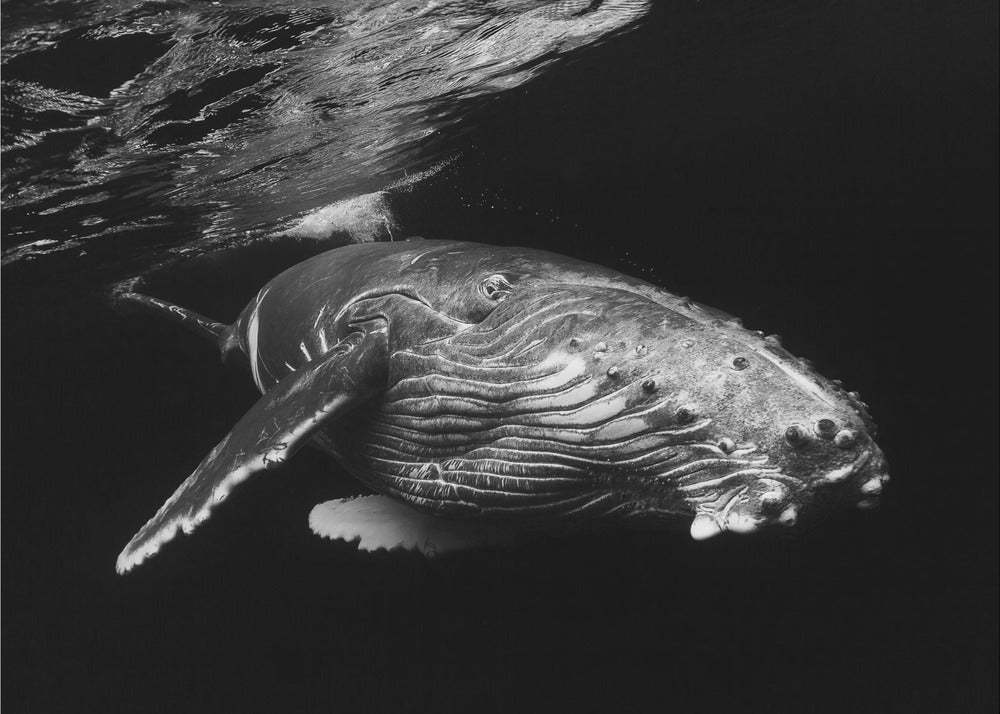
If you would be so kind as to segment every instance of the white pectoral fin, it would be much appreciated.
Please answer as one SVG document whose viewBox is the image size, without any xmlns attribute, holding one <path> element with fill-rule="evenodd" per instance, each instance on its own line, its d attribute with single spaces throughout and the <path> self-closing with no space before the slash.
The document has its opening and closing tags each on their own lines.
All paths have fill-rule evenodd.
<svg viewBox="0 0 1000 714">
<path fill-rule="evenodd" d="M 124 573 L 154 554 L 181 529 L 187 534 L 209 517 L 213 507 L 225 499 L 234 487 L 255 473 L 279 466 L 299 448 L 324 421 L 343 413 L 370 397 L 380 386 L 386 359 L 384 333 L 373 333 L 366 336 L 348 352 L 332 354 L 286 377 L 260 398 L 157 512 L 155 516 L 141 528 L 118 557 L 117 572 Z"/>
<path fill-rule="evenodd" d="M 360 550 L 368 551 L 401 549 L 417 551 L 426 556 L 432 556 L 448 552 L 487 546 L 513 544 L 517 538 L 516 532 L 498 527 L 467 521 L 450 520 L 421 512 L 399 501 L 385 496 L 377 495 L 328 501 L 314 506 L 309 517 L 310 528 L 318 535 L 331 539 L 357 543 Z"/>
</svg>

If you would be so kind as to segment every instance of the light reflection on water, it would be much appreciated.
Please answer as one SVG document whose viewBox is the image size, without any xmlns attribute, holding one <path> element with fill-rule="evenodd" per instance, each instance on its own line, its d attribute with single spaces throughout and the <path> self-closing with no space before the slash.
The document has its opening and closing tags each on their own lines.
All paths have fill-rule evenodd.
<svg viewBox="0 0 1000 714">
<path fill-rule="evenodd" d="M 4 263 L 87 246 L 99 238 L 167 227 L 185 217 L 198 229 L 175 237 L 176 244 L 206 243 L 280 226 L 337 201 L 377 190 L 439 163 L 457 148 L 436 138 L 479 101 L 518 86 L 564 56 L 633 26 L 649 10 L 647 0 L 506 0 L 450 2 L 415 2 L 181 3 L 4 3 L 3 167 Z"/>
</svg>

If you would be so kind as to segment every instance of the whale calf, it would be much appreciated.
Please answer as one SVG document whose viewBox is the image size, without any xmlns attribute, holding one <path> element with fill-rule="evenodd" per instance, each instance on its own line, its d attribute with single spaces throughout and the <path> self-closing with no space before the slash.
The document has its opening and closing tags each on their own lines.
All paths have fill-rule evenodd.
<svg viewBox="0 0 1000 714">
<path fill-rule="evenodd" d="M 362 549 L 402 547 L 429 553 L 508 540 L 523 529 L 616 523 L 657 524 L 688 523 L 692 537 L 702 539 L 727 531 L 744 534 L 773 525 L 788 528 L 839 506 L 873 507 L 888 478 L 886 459 L 873 440 L 874 426 L 864 402 L 783 349 L 778 338 L 747 330 L 732 316 L 619 272 L 544 251 L 461 242 L 417 240 L 351 245 L 323 253 L 290 268 L 265 285 L 230 326 L 152 297 L 130 292 L 123 299 L 161 313 L 216 341 L 224 357 L 245 359 L 261 397 L 129 543 L 116 561 L 122 573 L 154 554 L 180 531 L 190 533 L 243 479 L 279 466 L 307 442 L 322 448 L 376 495 L 319 504 L 309 517 L 319 535 L 358 542 Z"/>
</svg>

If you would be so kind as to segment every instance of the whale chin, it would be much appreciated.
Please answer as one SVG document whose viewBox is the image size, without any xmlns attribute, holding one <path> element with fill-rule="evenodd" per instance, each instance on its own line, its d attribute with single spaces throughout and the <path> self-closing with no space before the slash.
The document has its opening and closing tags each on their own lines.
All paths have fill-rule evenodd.
<svg viewBox="0 0 1000 714">
<path fill-rule="evenodd" d="M 845 466 L 822 473 L 815 477 L 818 489 L 831 501 L 835 501 L 845 506 L 868 510 L 878 507 L 886 485 L 890 480 L 885 459 L 880 450 L 875 448 L 866 452 L 853 462 Z"/>
<path fill-rule="evenodd" d="M 777 469 L 760 468 L 758 475 L 724 492 L 713 500 L 694 503 L 695 514 L 690 526 L 690 536 L 697 541 L 706 540 L 725 532 L 745 534 L 773 526 L 790 527 L 800 523 L 803 511 L 811 519 L 834 511 L 831 504 L 868 510 L 880 506 L 880 497 L 889 478 L 884 457 L 876 447 L 866 451 L 849 464 L 805 476 L 792 476 Z M 716 478 L 715 483 L 737 476 L 732 473 Z M 706 486 L 713 482 L 703 481 Z"/>
</svg>

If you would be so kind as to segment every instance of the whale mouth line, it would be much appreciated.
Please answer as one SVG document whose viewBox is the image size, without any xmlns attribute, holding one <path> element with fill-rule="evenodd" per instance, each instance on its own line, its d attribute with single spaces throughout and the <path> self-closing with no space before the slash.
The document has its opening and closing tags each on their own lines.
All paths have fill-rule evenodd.
<svg viewBox="0 0 1000 714">
<path fill-rule="evenodd" d="M 718 494 L 719 490 L 735 485 L 747 485 L 751 480 L 770 479 L 790 485 L 795 480 L 781 472 L 780 468 L 763 466 L 764 461 L 757 463 L 742 464 L 733 469 L 695 481 L 678 485 L 675 489 L 687 498 L 699 500 L 706 495 Z M 706 509 L 709 504 L 702 504 Z M 718 502 L 718 498 L 713 504 Z"/>
<path fill-rule="evenodd" d="M 862 471 L 868 464 L 871 460 L 873 451 L 867 450 L 855 460 L 846 465 L 826 472 L 818 476 L 817 483 L 824 485 L 840 483 L 847 481 Z"/>
</svg>

